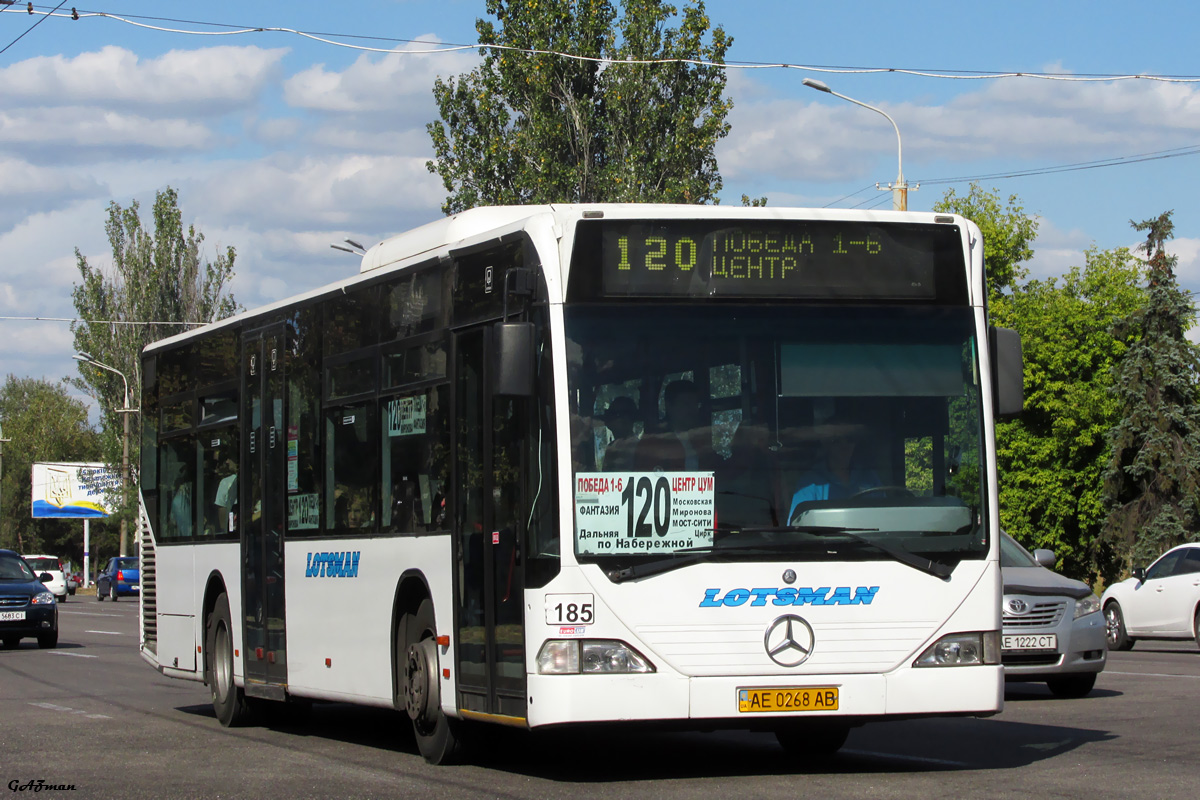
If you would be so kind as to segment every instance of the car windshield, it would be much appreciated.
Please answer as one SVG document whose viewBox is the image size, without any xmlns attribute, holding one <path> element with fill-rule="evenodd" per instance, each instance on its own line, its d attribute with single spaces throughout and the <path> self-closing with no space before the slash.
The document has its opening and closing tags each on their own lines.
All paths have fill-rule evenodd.
<svg viewBox="0 0 1200 800">
<path fill-rule="evenodd" d="M 1000 546 L 1000 555 L 1001 567 L 1036 567 L 1040 566 L 1031 554 L 1012 537 L 1005 533 L 1001 535 Z"/>
<path fill-rule="evenodd" d="M 25 559 L 28 565 L 34 570 L 39 572 L 46 571 L 58 571 L 60 567 L 58 559 L 51 557 L 26 557 Z"/>
<path fill-rule="evenodd" d="M 577 556 L 609 566 L 689 550 L 730 546 L 730 557 L 763 558 L 752 549 L 787 544 L 783 558 L 868 559 L 889 557 L 860 539 L 885 540 L 891 546 L 948 562 L 986 554 L 983 506 L 980 387 L 973 315 L 969 308 L 606 304 L 569 306 L 565 310 L 571 411 Z M 831 530 L 854 531 L 858 538 L 828 536 Z"/>
<path fill-rule="evenodd" d="M 10 555 L 0 555 L 0 580 L 27 581 L 36 579 L 35 575 L 22 559 L 18 557 Z"/>
</svg>

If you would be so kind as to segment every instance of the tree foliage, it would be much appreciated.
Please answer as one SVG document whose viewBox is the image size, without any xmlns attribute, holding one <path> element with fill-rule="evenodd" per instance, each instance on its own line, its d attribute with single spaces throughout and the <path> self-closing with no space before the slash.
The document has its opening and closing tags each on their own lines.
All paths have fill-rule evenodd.
<svg viewBox="0 0 1200 800">
<path fill-rule="evenodd" d="M 1133 341 L 1117 372 L 1115 395 L 1122 414 L 1111 435 L 1112 455 L 1104 478 L 1104 498 L 1110 508 L 1100 557 L 1108 577 L 1114 577 L 1120 568 L 1145 563 L 1172 545 L 1195 539 L 1200 525 L 1200 407 L 1197 403 L 1197 376 L 1200 369 L 1200 350 L 1184 336 L 1196 317 L 1191 302 L 1178 285 L 1174 274 L 1177 258 L 1166 253 L 1165 244 L 1174 235 L 1170 211 L 1155 218 L 1131 225 L 1148 236 L 1138 250 L 1146 254 L 1147 285 L 1144 304 L 1115 326 L 1118 333 Z"/>
<path fill-rule="evenodd" d="M 1036 237 L 1038 225 L 1036 218 L 1027 215 L 1017 196 L 1010 195 L 1005 207 L 996 193 L 983 190 L 978 184 L 972 183 L 966 197 L 959 197 L 951 187 L 933 208 L 934 212 L 957 213 L 976 223 L 983 233 L 985 267 L 990 300 L 995 300 L 1003 291 L 1015 288 L 1028 274 L 1022 264 L 1033 257 L 1032 243 Z"/>
<path fill-rule="evenodd" d="M 486 10 L 495 20 L 478 19 L 476 25 L 484 63 L 468 74 L 435 81 L 434 93 L 441 119 L 428 125 L 436 156 L 426 167 L 440 176 L 449 194 L 442 208 L 448 214 L 483 205 L 580 202 L 705 202 L 713 200 L 722 186 L 714 151 L 716 142 L 729 132 L 726 116 L 732 105 L 724 95 L 726 80 L 723 68 L 692 63 L 620 64 L 622 60 L 690 59 L 721 64 L 732 41 L 720 26 L 712 29 L 702 0 L 688 0 L 676 27 L 669 27 L 678 10 L 662 0 L 620 0 L 620 14 L 611 0 L 487 0 Z M 570 53 L 594 61 L 565 58 L 549 51 Z M 537 55 L 488 45 L 542 51 Z"/>
<path fill-rule="evenodd" d="M 82 558 L 82 523 L 77 520 L 32 519 L 31 498 L 31 467 L 34 462 L 58 462 L 95 461 L 101 456 L 98 434 L 89 426 L 87 409 L 84 403 L 70 396 L 65 386 L 33 378 L 18 378 L 10 374 L 0 389 L 0 418 L 4 438 L 11 440 L 2 444 L 3 472 L 0 479 L 0 547 L 29 554 L 46 553 L 69 559 L 78 565 Z M 99 532 L 94 526 L 91 533 L 98 536 Z"/>
<path fill-rule="evenodd" d="M 109 268 L 94 267 L 79 250 L 75 251 L 81 280 L 73 289 L 73 301 L 80 321 L 72 325 L 76 350 L 122 373 L 128 381 L 130 408 L 140 405 L 141 375 L 140 352 L 147 344 L 184 331 L 188 326 L 180 323 L 208 323 L 231 315 L 239 309 L 227 288 L 234 275 L 235 249 L 229 246 L 212 261 L 202 260 L 203 234 L 183 224 L 176 191 L 169 187 L 157 193 L 152 211 L 153 232 L 143 227 L 137 200 L 124 208 L 116 202 L 110 203 L 105 227 L 114 260 Z M 114 469 L 121 465 L 125 382 L 118 374 L 80 362 L 80 377 L 72 382 L 97 399 L 101 410 L 103 457 Z M 141 426 L 137 413 L 130 418 L 130 462 L 136 465 Z M 135 503 L 122 511 L 131 520 Z"/>
<path fill-rule="evenodd" d="M 1021 333 L 1025 376 L 1024 410 L 1018 419 L 996 423 L 1002 525 L 1027 546 L 1050 548 L 1057 553 L 1060 570 L 1075 578 L 1088 579 L 1092 572 L 1092 548 L 1103 527 L 1107 511 L 1102 495 L 1103 474 L 1109 459 L 1108 433 L 1121 415 L 1118 400 L 1113 394 L 1114 369 L 1128 348 L 1128 339 L 1113 336 L 1112 324 L 1134 312 L 1142 304 L 1142 264 L 1125 248 L 1100 252 L 1093 247 L 1086 252 L 1084 268 L 1074 267 L 1060 280 L 1034 280 L 997 299 L 992 306 L 992 321 Z"/>
</svg>

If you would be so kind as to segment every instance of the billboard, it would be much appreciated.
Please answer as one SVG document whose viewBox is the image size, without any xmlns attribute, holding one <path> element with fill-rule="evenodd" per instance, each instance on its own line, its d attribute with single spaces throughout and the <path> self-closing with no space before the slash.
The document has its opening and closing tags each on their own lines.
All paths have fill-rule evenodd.
<svg viewBox="0 0 1200 800">
<path fill-rule="evenodd" d="M 120 476 L 101 463 L 33 463 L 32 468 L 32 518 L 100 518 L 109 516 L 118 501 L 116 492 L 120 486 Z"/>
</svg>

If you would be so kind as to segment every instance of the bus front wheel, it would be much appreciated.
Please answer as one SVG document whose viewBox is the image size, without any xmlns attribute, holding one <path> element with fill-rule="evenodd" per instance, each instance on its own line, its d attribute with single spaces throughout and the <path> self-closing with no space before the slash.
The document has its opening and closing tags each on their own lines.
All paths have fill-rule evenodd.
<svg viewBox="0 0 1200 800">
<path fill-rule="evenodd" d="M 243 690 L 237 687 L 234 680 L 233 642 L 231 619 L 227 595 L 223 593 L 218 596 L 213 609 L 207 617 L 205 628 L 205 676 L 211 692 L 213 708 L 218 719 L 225 728 L 241 725 L 248 715 L 248 706 Z"/>
<path fill-rule="evenodd" d="M 435 619 L 431 600 L 424 599 L 415 613 L 406 614 L 403 621 L 403 647 L 398 649 L 399 672 L 404 708 L 412 722 L 414 732 L 421 755 L 430 763 L 439 765 L 455 763 L 460 759 L 462 749 L 458 721 L 448 718 L 441 710 L 440 687 Z"/>
</svg>

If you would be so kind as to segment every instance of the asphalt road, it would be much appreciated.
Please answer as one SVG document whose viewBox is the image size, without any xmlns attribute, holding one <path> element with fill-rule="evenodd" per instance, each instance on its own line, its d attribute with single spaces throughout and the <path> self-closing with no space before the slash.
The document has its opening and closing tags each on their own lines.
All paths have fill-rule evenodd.
<svg viewBox="0 0 1200 800">
<path fill-rule="evenodd" d="M 76 788 L 36 792 L 40 797 L 339 797 L 526 798 L 729 797 L 906 798 L 919 796 L 1077 798 L 1194 798 L 1200 794 L 1200 731 L 1194 716 L 1200 705 L 1200 649 L 1193 643 L 1139 643 L 1132 652 L 1113 654 L 1092 695 L 1079 701 L 1053 698 L 1042 684 L 1010 684 L 1003 714 L 989 719 L 953 719 L 879 723 L 854 730 L 840 755 L 818 765 L 789 762 L 771 735 L 743 733 L 681 734 L 624 730 L 596 734 L 504 735 L 487 738 L 471 766 L 432 768 L 418 756 L 404 718 L 394 712 L 330 704 L 316 705 L 305 724 L 223 729 L 213 716 L 204 685 L 162 678 L 137 655 L 137 604 L 76 597 L 61 607 L 59 648 L 45 651 L 28 639 L 16 650 L 0 650 L 0 795 L 29 796 L 33 789 L 11 790 L 32 782 Z"/>
</svg>

